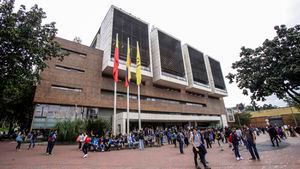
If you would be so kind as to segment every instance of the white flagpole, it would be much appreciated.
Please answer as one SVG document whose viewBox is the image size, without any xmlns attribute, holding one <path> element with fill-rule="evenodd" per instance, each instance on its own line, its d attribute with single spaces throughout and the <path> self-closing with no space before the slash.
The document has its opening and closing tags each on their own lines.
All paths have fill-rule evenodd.
<svg viewBox="0 0 300 169">
<path fill-rule="evenodd" d="M 127 133 L 129 136 L 129 86 L 128 84 L 127 91 Z"/>
<path fill-rule="evenodd" d="M 140 113 L 141 115 L 140 102 L 140 85 L 138 85 L 138 116 L 139 130 L 141 130 L 141 118 L 140 115 L 141 117 Z"/>
<path fill-rule="evenodd" d="M 117 84 L 118 83 L 114 82 L 114 107 L 113 122 L 113 135 L 116 135 L 116 103 L 117 89 Z"/>
</svg>

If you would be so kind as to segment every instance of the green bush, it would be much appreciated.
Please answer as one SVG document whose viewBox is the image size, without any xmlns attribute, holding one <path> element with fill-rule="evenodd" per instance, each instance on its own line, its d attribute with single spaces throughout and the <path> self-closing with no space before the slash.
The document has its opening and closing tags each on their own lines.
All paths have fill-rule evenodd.
<svg viewBox="0 0 300 169">
<path fill-rule="evenodd" d="M 83 132 L 85 129 L 85 122 L 82 120 L 74 120 L 76 121 L 66 120 L 68 121 L 63 121 L 59 122 L 56 124 L 56 128 L 58 133 L 57 136 L 57 140 L 61 142 L 74 142 L 76 139 L 79 133 Z"/>
<path fill-rule="evenodd" d="M 90 133 L 92 130 L 94 133 L 95 134 L 103 134 L 104 129 L 110 129 L 110 124 L 106 121 L 102 119 L 97 119 L 95 120 L 77 120 L 73 121 L 69 120 L 58 122 L 56 125 L 57 133 L 57 141 L 64 142 L 70 142 L 68 143 L 74 142 L 79 134 L 79 133 L 86 132 Z"/>
</svg>

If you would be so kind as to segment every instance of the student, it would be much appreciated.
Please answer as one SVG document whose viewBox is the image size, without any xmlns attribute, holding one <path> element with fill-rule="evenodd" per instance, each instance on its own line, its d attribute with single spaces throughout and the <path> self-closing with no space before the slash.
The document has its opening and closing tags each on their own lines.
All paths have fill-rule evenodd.
<svg viewBox="0 0 300 169">
<path fill-rule="evenodd" d="M 234 129 L 231 136 L 232 138 L 232 144 L 234 148 L 234 150 L 235 156 L 238 161 L 241 160 L 243 160 L 243 158 L 240 154 L 239 149 L 239 143 L 240 139 L 237 134 L 235 129 Z"/>
<path fill-rule="evenodd" d="M 144 150 L 144 135 L 142 130 L 141 129 L 138 135 L 139 139 L 139 148 L 140 150 Z"/>
<path fill-rule="evenodd" d="M 207 152 L 204 145 L 204 140 L 202 135 L 201 132 L 194 129 L 193 133 L 191 134 L 190 138 L 193 148 L 194 158 L 194 162 L 197 169 L 200 169 L 200 165 L 199 167 L 197 160 L 197 156 L 199 155 L 201 162 L 204 165 L 205 169 L 210 169 L 210 167 L 206 165 L 205 155 Z"/>
<path fill-rule="evenodd" d="M 36 132 L 30 132 L 27 137 L 29 139 L 30 143 L 28 147 L 28 151 L 31 147 L 31 145 L 33 149 L 35 146 L 35 144 L 37 136 Z"/>
<path fill-rule="evenodd" d="M 276 142 L 277 147 L 279 147 L 278 141 L 279 141 L 278 137 L 278 133 L 274 126 L 270 125 L 269 131 L 268 129 L 269 134 L 272 144 L 273 148 L 274 146 L 275 148 L 274 139 Z"/>
<path fill-rule="evenodd" d="M 54 147 L 56 139 L 57 132 L 55 130 L 53 133 L 52 131 L 48 138 L 48 143 L 46 153 L 47 155 L 51 155 L 52 153 L 52 151 Z"/>
<path fill-rule="evenodd" d="M 217 138 L 216 136 L 218 144 L 221 149 L 221 151 L 224 151 L 223 146 L 223 141 L 222 143 L 223 139 L 223 136 L 220 130 L 219 132 L 218 130 L 217 134 Z"/>
<path fill-rule="evenodd" d="M 252 160 L 260 160 L 259 154 L 258 154 L 256 146 L 256 137 L 255 133 L 252 128 L 248 128 L 247 126 L 246 134 L 246 138 L 248 149 L 252 157 L 252 158 L 249 159 Z"/>
<path fill-rule="evenodd" d="M 21 144 L 23 141 L 23 134 L 20 132 L 19 132 L 16 138 L 17 146 L 16 147 L 16 151 L 20 151 Z"/>
<path fill-rule="evenodd" d="M 184 136 L 181 130 L 179 133 L 178 131 L 177 140 L 179 143 L 179 149 L 181 154 L 184 154 L 183 150 L 184 140 Z"/>
<path fill-rule="evenodd" d="M 82 133 L 81 132 L 77 138 L 77 141 L 79 145 L 78 149 L 80 150 L 82 147 L 82 145 L 84 141 L 84 134 Z"/>
<path fill-rule="evenodd" d="M 84 134 L 85 136 L 84 137 L 84 141 L 83 145 L 82 150 L 84 154 L 83 158 L 87 158 L 88 154 L 88 148 L 90 144 L 91 140 L 91 137 L 87 136 L 89 135 Z"/>
</svg>

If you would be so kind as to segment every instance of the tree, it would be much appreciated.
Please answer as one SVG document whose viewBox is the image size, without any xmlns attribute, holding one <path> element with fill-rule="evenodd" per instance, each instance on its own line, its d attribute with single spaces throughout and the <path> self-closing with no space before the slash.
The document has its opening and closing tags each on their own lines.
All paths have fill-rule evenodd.
<svg viewBox="0 0 300 169">
<path fill-rule="evenodd" d="M 243 94 L 248 95 L 249 90 L 252 93 L 251 100 L 264 101 L 266 97 L 275 94 L 280 99 L 287 97 L 289 97 L 297 103 L 300 104 L 299 95 L 300 97 L 300 25 L 288 28 L 284 25 L 280 26 L 275 26 L 274 28 L 277 34 L 272 40 L 266 39 L 262 45 L 254 49 L 243 47 L 241 49 L 240 60 L 232 64 L 232 68 L 236 70 L 236 73 L 230 73 L 226 76 L 230 81 L 230 83 L 236 82 L 239 88 L 243 90 Z"/>
<path fill-rule="evenodd" d="M 0 1 L 0 58 L 0 109 L 1 114 L 0 117 L 5 118 L 11 121 L 20 120 L 20 115 L 24 115 L 25 110 L 29 109 L 32 110 L 32 101 L 33 87 L 39 80 L 39 72 L 43 70 L 48 65 L 44 62 L 52 58 L 57 58 L 62 59 L 68 53 L 62 52 L 59 44 L 55 40 L 55 36 L 57 32 L 54 21 L 48 24 L 42 24 L 42 20 L 46 17 L 46 13 L 35 4 L 28 12 L 23 4 L 21 5 L 18 11 L 14 12 L 14 0 L 6 0 Z M 20 109 L 20 106 L 25 106 L 24 103 L 29 101 L 24 99 L 30 99 L 28 107 Z"/>
<path fill-rule="evenodd" d="M 251 114 L 248 112 L 244 112 L 242 113 L 238 113 L 234 114 L 236 120 L 235 121 L 235 125 L 240 126 L 241 124 L 241 126 L 245 125 L 249 125 L 251 120 Z"/>
</svg>

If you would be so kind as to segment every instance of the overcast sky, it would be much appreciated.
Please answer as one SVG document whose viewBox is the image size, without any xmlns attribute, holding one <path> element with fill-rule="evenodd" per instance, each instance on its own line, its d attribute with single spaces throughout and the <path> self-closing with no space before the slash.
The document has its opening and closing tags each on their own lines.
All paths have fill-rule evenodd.
<svg viewBox="0 0 300 169">
<path fill-rule="evenodd" d="M 168 0 L 153 0 L 149 1 L 135 0 L 71 0 L 16 0 L 16 8 L 22 3 L 28 8 L 35 4 L 43 8 L 47 15 L 45 23 L 55 21 L 58 29 L 58 36 L 70 40 L 77 36 L 82 39 L 82 43 L 89 46 L 93 39 L 111 5 L 114 5 L 149 23 L 151 27 L 153 25 L 181 40 L 182 44 L 187 43 L 193 46 L 208 55 L 220 61 L 224 77 L 231 71 L 232 73 L 231 64 L 239 59 L 239 55 L 241 46 L 254 48 L 259 46 L 267 38 L 271 38 L 275 36 L 274 25 L 286 24 L 290 27 L 300 23 L 300 0 L 220 0 L 186 0 L 182 1 Z M 225 79 L 228 95 L 225 99 L 225 106 L 230 107 L 234 106 L 238 103 L 250 103 L 249 97 L 242 95 L 242 91 L 238 89 L 236 84 L 229 84 L 227 79 Z M 285 102 L 278 100 L 275 96 L 269 98 L 263 103 L 285 106 Z"/>
</svg>

